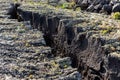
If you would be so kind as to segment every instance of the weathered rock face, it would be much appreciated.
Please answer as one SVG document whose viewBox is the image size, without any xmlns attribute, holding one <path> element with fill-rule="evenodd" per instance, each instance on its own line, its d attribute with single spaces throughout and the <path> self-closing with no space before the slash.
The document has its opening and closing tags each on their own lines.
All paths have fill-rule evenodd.
<svg viewBox="0 0 120 80">
<path fill-rule="evenodd" d="M 119 58 L 116 57 L 116 55 L 118 56 L 119 54 L 113 54 L 107 55 L 110 53 L 113 51 L 114 51 L 112 47 L 112 51 L 105 48 L 104 48 L 108 41 L 96 35 L 100 35 L 100 33 L 94 30 L 81 27 L 76 26 L 76 24 L 84 23 L 86 21 L 83 19 L 63 19 L 57 16 L 54 17 L 53 15 L 43 15 L 41 14 L 28 11 L 23 11 L 25 10 L 18 9 L 17 12 L 21 18 L 25 21 L 30 21 L 33 27 L 38 29 L 44 33 L 44 37 L 48 46 L 52 47 L 55 56 L 60 55 L 64 57 L 67 56 L 71 57 L 73 67 L 78 68 L 78 70 L 82 75 L 82 79 L 85 80 L 118 80 L 120 79 L 119 74 L 120 74 L 119 65 Z M 114 57 L 115 55 L 115 59 Z M 28 16 L 25 16 L 26 15 Z M 114 65 L 116 66 L 113 66 Z"/>
</svg>

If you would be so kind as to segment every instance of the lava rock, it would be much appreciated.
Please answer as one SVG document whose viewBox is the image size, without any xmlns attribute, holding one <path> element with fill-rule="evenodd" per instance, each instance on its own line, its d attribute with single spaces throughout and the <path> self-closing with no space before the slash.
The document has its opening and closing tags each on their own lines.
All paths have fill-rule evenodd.
<svg viewBox="0 0 120 80">
<path fill-rule="evenodd" d="M 93 4 L 91 4 L 86 10 L 90 12 L 93 12 L 95 9 Z"/>
<path fill-rule="evenodd" d="M 93 12 L 97 12 L 97 13 L 101 10 L 103 5 L 101 4 L 97 4 L 99 5 L 94 6 L 95 11 Z"/>
<path fill-rule="evenodd" d="M 120 12 L 120 3 L 117 3 L 113 6 L 112 11 L 113 12 Z"/>
<path fill-rule="evenodd" d="M 106 4 L 104 6 L 103 4 L 102 11 L 103 12 L 107 14 L 111 14 L 112 10 L 112 5 Z"/>
<path fill-rule="evenodd" d="M 10 15 L 10 17 L 8 18 L 13 19 L 17 19 L 18 17 L 17 12 L 17 8 L 21 5 L 18 3 L 14 3 L 16 4 L 13 3 L 9 5 L 11 6 L 10 7 L 7 13 L 7 15 Z"/>
<path fill-rule="evenodd" d="M 73 8 L 75 11 L 78 6 L 79 8 L 80 6 L 81 10 L 86 10 L 89 5 L 89 4 L 88 0 L 76 0 L 75 2 L 76 4 L 74 8 Z"/>
</svg>

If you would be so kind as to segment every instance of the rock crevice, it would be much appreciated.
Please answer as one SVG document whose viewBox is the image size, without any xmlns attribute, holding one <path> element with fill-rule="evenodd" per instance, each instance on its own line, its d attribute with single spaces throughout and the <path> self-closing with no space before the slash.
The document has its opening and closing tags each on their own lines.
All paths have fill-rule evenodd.
<svg viewBox="0 0 120 80">
<path fill-rule="evenodd" d="M 21 9 L 18 9 L 16 10 L 18 14 L 16 19 L 18 19 L 19 16 L 20 18 L 19 22 L 20 21 L 30 21 L 33 28 L 36 28 L 43 32 L 45 41 L 46 41 L 47 45 L 48 46 L 52 47 L 55 56 L 60 55 L 63 57 L 67 56 L 71 57 L 73 67 L 78 68 L 78 70 L 82 75 L 82 79 L 85 80 L 118 80 L 120 79 L 118 75 L 120 71 L 119 72 L 119 68 L 116 68 L 115 70 L 115 66 L 111 66 L 111 62 L 116 62 L 116 66 L 119 66 L 119 60 L 110 56 L 107 55 L 106 52 L 105 48 L 102 47 L 105 45 L 105 40 L 98 36 L 96 36 L 97 31 L 87 31 L 85 30 L 81 27 L 77 27 L 75 26 L 76 24 L 84 22 L 84 20 L 80 19 L 73 20 L 69 19 L 62 19 L 57 16 L 53 16 L 53 15 L 50 16 L 32 12 L 28 11 L 25 11 Z M 9 13 L 11 19 L 13 12 Z M 11 5 L 14 7 L 17 7 L 15 6 Z M 112 71 L 110 74 L 110 70 Z M 114 73 L 115 72 L 117 73 Z"/>
</svg>

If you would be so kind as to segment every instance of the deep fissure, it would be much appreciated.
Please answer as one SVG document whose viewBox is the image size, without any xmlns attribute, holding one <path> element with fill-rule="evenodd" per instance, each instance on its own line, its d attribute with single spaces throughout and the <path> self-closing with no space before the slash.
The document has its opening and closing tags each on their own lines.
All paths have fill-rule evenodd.
<svg viewBox="0 0 120 80">
<path fill-rule="evenodd" d="M 104 60 L 106 56 L 106 51 L 100 46 L 104 45 L 105 41 L 100 38 L 93 37 L 90 35 L 94 34 L 90 32 L 86 33 L 82 28 L 75 28 L 71 25 L 71 20 L 61 20 L 59 17 L 55 16 L 49 16 L 46 14 L 41 14 L 28 11 L 23 11 L 23 10 L 18 8 L 19 6 L 19 4 L 12 4 L 11 10 L 10 8 L 8 12 L 8 16 L 9 14 L 11 19 L 16 19 L 19 21 L 30 21 L 31 24 L 33 28 L 35 28 L 43 32 L 44 34 L 43 36 L 45 40 L 47 46 L 49 46 L 52 48 L 52 52 L 53 52 L 55 56 L 60 55 L 63 57 L 67 56 L 71 57 L 72 63 L 72 67 L 77 68 L 78 68 L 78 71 L 82 74 L 83 78 L 83 80 L 108 80 L 109 78 L 109 74 L 107 74 L 108 72 L 105 67 L 106 62 Z"/>
<path fill-rule="evenodd" d="M 12 4 L 13 10 L 13 12 L 11 13 L 7 13 L 9 14 L 11 19 L 17 19 L 19 21 L 30 21 L 31 24 L 33 28 L 37 28 L 38 29 L 44 33 L 43 37 L 44 37 L 47 47 L 48 46 L 52 47 L 53 50 L 51 51 L 55 53 L 56 56 L 57 54 L 62 52 L 63 54 L 65 53 L 65 55 L 61 55 L 64 57 L 67 56 L 71 57 L 72 63 L 72 67 L 77 68 L 78 68 L 78 69 L 82 74 L 82 70 L 83 70 L 88 66 L 84 66 L 82 67 L 79 65 L 84 62 L 80 62 L 80 64 L 79 63 L 79 62 L 76 55 L 73 54 L 73 56 L 71 53 L 67 52 L 64 52 L 67 50 L 62 50 L 61 52 L 58 47 L 58 49 L 60 51 L 56 51 L 57 49 L 54 47 L 55 45 L 54 41 L 53 36 L 55 33 L 59 33 L 57 31 L 57 26 L 59 26 L 60 19 L 58 17 L 57 25 L 53 26 L 55 25 L 51 25 L 51 22 L 52 24 L 55 22 L 52 22 L 52 18 L 50 19 L 47 15 L 44 15 L 42 15 L 42 16 L 36 13 L 27 11 L 24 11 L 20 9 L 16 9 L 21 5 L 17 4 Z M 70 32 L 74 32 L 72 28 L 72 27 L 67 26 L 69 27 L 67 28 L 65 28 L 66 33 L 64 34 L 68 35 L 67 42 L 68 45 L 71 45 L 73 37 L 71 38 L 72 35 L 76 35 Z M 82 50 L 86 49 L 87 45 L 86 48 L 83 43 L 85 42 L 86 43 L 85 35 L 84 34 L 79 37 L 80 39 L 80 43 L 79 41 L 77 42 L 81 44 L 77 47 L 81 47 Z M 98 71 L 97 71 L 92 68 L 90 69 L 94 72 L 92 73 L 95 74 L 101 77 L 101 76 Z M 52 32 L 52 28 L 51 30 L 52 27 L 56 29 Z M 94 80 L 100 79 L 98 77 L 94 77 L 96 78 Z M 49 18 L 48 21 L 46 21 L 46 16 L 47 16 L 47 18 Z M 83 73 L 85 77 L 87 74 L 85 73 L 87 72 Z M 15 13 L 14 14 L 14 15 L 11 14 Z M 59 53 L 56 53 L 57 52 Z"/>
</svg>

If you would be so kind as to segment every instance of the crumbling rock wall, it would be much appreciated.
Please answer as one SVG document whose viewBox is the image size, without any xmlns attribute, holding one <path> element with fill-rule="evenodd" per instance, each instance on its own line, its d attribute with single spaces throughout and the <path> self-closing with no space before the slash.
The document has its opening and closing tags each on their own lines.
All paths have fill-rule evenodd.
<svg viewBox="0 0 120 80">
<path fill-rule="evenodd" d="M 88 31 L 88 32 L 84 30 L 83 29 L 82 27 L 78 27 L 74 26 L 75 24 L 80 23 L 85 21 L 82 19 L 78 19 L 74 20 L 70 19 L 62 19 L 56 16 L 50 16 L 32 12 L 28 11 L 24 11 L 20 9 L 18 9 L 17 12 L 20 15 L 15 15 L 21 18 L 20 19 L 19 21 L 30 21 L 33 28 L 37 28 L 38 29 L 44 33 L 44 37 L 46 41 L 47 45 L 52 47 L 55 56 L 60 55 L 63 57 L 66 56 L 70 56 L 72 60 L 72 65 L 73 67 L 77 67 L 79 72 L 82 74 L 82 79 L 85 80 L 119 80 L 120 78 L 119 74 L 120 70 L 119 68 L 120 64 L 119 65 L 120 60 L 117 58 L 113 56 L 106 54 L 106 50 L 102 47 L 105 45 L 105 40 L 104 40 L 98 36 L 94 35 L 97 33 L 93 31 Z M 8 14 L 10 15 L 14 12 L 12 12 Z M 14 5 L 13 7 L 15 7 Z M 18 19 L 17 17 L 16 19 Z"/>
</svg>

